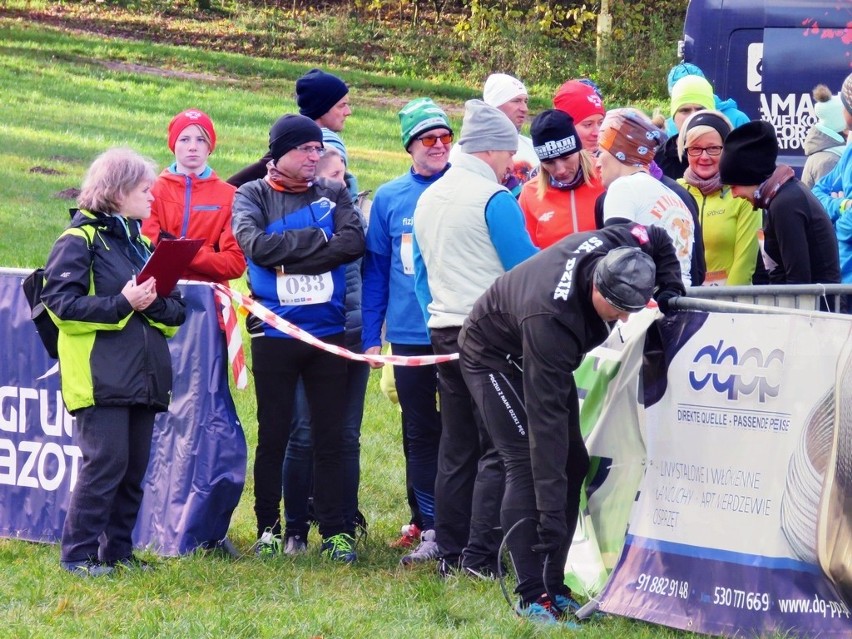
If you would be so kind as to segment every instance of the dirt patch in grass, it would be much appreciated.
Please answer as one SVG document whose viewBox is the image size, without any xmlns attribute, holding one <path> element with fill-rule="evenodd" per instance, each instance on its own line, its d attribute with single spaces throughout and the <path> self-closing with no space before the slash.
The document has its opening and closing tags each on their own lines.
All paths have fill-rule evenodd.
<svg viewBox="0 0 852 639">
<path fill-rule="evenodd" d="M 29 173 L 39 174 L 46 175 L 59 175 L 63 174 L 59 170 L 47 167 L 39 166 L 34 166 L 29 169 Z"/>
<path fill-rule="evenodd" d="M 70 187 L 63 190 L 53 194 L 53 197 L 58 199 L 75 200 L 80 194 L 80 188 Z"/>
</svg>

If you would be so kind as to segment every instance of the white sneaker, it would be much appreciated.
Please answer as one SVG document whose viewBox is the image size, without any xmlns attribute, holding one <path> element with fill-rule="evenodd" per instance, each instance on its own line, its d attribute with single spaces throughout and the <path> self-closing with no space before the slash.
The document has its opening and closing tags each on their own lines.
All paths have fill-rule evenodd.
<svg viewBox="0 0 852 639">
<path fill-rule="evenodd" d="M 307 552 L 307 541 L 300 535 L 291 535 L 286 538 L 286 543 L 283 551 L 285 555 L 289 555 L 291 556 L 303 554 Z"/>
<path fill-rule="evenodd" d="M 439 550 L 437 542 L 435 540 L 436 536 L 435 532 L 432 528 L 431 530 L 426 530 L 421 533 L 421 541 L 415 550 L 401 558 L 401 564 L 408 565 L 418 562 L 437 560 L 439 557 Z"/>
</svg>

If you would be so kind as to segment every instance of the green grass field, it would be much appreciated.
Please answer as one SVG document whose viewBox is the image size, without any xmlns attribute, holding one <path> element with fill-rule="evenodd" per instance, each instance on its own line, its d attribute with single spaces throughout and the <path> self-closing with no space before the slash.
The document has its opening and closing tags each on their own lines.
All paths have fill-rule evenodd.
<svg viewBox="0 0 852 639">
<path fill-rule="evenodd" d="M 359 561 L 353 566 L 330 565 L 314 552 L 299 558 L 262 562 L 250 556 L 237 560 L 201 554 L 175 559 L 156 559 L 158 571 L 86 581 L 60 571 L 57 547 L 7 540 L 0 541 L 3 595 L 0 599 L 0 637 L 28 638 L 81 637 L 296 637 L 353 638 L 558 637 L 566 631 L 521 623 L 510 611 L 497 585 L 463 578 L 439 579 L 431 565 L 411 570 L 398 567 L 399 552 L 387 547 L 407 518 L 398 412 L 379 392 L 375 373 L 369 387 L 362 435 L 362 507 L 370 523 L 370 535 L 360 548 Z M 166 126 L 172 115 L 193 105 L 213 115 L 219 143 L 210 163 L 225 178 L 264 152 L 268 127 L 280 114 L 294 110 L 291 65 L 254 61 L 244 57 L 59 32 L 0 18 L 0 262 L 5 268 L 41 265 L 75 202 L 56 196 L 63 190 L 79 186 L 85 168 L 97 153 L 113 145 L 128 145 L 154 158 L 161 167 L 172 160 L 166 144 Z M 408 99 L 426 91 L 423 82 L 406 95 L 402 83 L 392 93 L 380 94 L 353 86 L 354 113 L 344 132 L 353 168 L 363 187 L 373 188 L 407 169 L 406 158 L 399 140 L 396 110 Z M 590 638 L 682 637 L 688 634 L 618 618 L 608 618 L 588 624 L 580 634 Z M 230 536 L 240 551 L 248 553 L 255 537 L 250 483 L 233 519 Z M 254 402 L 252 388 L 235 394 L 249 444 L 250 466 L 255 433 Z M 441 100 L 459 124 L 460 101 Z M 158 60 L 168 61 L 169 73 L 158 72 Z"/>
</svg>

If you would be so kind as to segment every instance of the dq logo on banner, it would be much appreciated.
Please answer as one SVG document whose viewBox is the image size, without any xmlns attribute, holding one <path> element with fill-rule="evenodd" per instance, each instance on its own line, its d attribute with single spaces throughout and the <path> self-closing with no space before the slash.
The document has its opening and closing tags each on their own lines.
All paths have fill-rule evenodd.
<svg viewBox="0 0 852 639">
<path fill-rule="evenodd" d="M 767 397 L 777 397 L 780 387 L 779 379 L 784 360 L 784 351 L 774 348 L 765 355 L 761 349 L 752 347 L 745 350 L 741 356 L 737 347 L 727 345 L 721 340 L 716 344 L 710 344 L 699 349 L 693 360 L 694 365 L 689 372 L 689 381 L 692 388 L 698 391 L 703 390 L 709 383 L 719 393 L 724 393 L 729 400 L 737 400 L 741 395 L 749 395 L 757 391 L 759 402 L 764 403 Z"/>
</svg>

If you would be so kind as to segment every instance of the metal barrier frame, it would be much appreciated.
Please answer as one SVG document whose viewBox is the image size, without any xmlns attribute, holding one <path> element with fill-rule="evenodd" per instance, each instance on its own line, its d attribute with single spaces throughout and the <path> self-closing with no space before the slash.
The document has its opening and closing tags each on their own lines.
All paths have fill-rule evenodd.
<svg viewBox="0 0 852 639">
<path fill-rule="evenodd" d="M 832 313 L 839 313 L 840 301 L 843 296 L 852 296 L 852 284 L 796 284 L 791 285 L 719 286 L 708 286 L 688 287 L 687 296 L 673 299 L 669 305 L 678 310 L 695 310 L 725 312 L 771 313 L 806 314 L 825 313 L 818 308 L 821 299 L 831 303 Z"/>
</svg>

